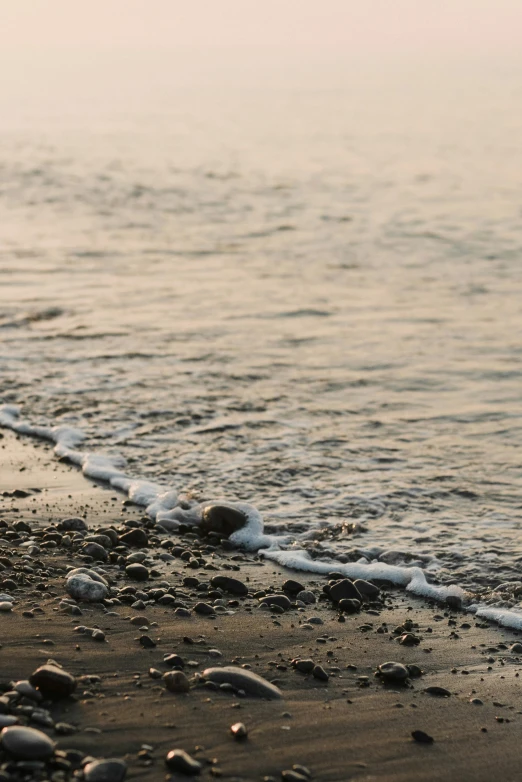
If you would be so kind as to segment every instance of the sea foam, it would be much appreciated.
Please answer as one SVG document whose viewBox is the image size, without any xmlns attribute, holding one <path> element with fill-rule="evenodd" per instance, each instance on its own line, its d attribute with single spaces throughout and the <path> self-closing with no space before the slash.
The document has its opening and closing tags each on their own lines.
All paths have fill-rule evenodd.
<svg viewBox="0 0 522 782">
<path fill-rule="evenodd" d="M 387 581 L 402 587 L 413 594 L 437 601 L 443 601 L 449 597 L 456 597 L 469 602 L 470 595 L 458 585 L 439 585 L 428 582 L 425 571 L 418 567 L 409 567 L 376 562 L 361 561 L 346 563 L 313 559 L 307 551 L 297 547 L 296 541 L 287 536 L 265 534 L 262 515 L 256 507 L 242 502 L 227 502 L 226 504 L 244 514 L 247 520 L 245 525 L 230 535 L 231 541 L 249 551 L 260 551 L 263 557 L 294 570 L 312 572 L 325 575 L 334 571 L 349 578 L 374 579 Z M 80 448 L 85 439 L 82 432 L 74 427 L 33 425 L 19 417 L 20 411 L 17 406 L 5 405 L 0 407 L 0 425 L 21 434 L 42 438 L 54 442 L 54 451 L 57 456 L 68 460 L 79 467 L 86 477 L 105 482 L 124 493 L 136 504 L 144 507 L 148 516 L 157 521 L 175 519 L 178 507 L 178 491 L 152 482 L 137 479 L 124 473 L 126 465 L 124 457 L 91 453 Z M 478 617 L 494 621 L 503 626 L 522 629 L 522 613 L 495 607 L 472 603 L 464 609 Z M 201 518 L 202 505 L 192 516 L 196 525 Z"/>
</svg>

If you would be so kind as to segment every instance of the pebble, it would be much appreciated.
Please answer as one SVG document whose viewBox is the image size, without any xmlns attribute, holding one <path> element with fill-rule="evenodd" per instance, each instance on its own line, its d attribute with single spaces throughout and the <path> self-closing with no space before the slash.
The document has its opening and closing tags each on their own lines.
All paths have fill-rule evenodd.
<svg viewBox="0 0 522 782">
<path fill-rule="evenodd" d="M 412 737 L 415 741 L 419 743 L 432 744 L 434 741 L 433 737 L 423 731 L 419 730 L 416 730 L 411 733 Z"/>
<path fill-rule="evenodd" d="M 361 602 L 357 599 L 348 598 L 344 598 L 338 601 L 338 606 L 341 611 L 351 614 L 356 613 L 360 610 Z"/>
<path fill-rule="evenodd" d="M 228 576 L 219 575 L 212 578 L 210 582 L 212 587 L 226 591 L 239 596 L 246 596 L 248 593 L 248 587 L 242 581 Z"/>
<path fill-rule="evenodd" d="M 198 602 L 194 607 L 194 611 L 199 614 L 204 615 L 210 615 L 215 614 L 215 608 L 207 603 L 203 602 Z"/>
<path fill-rule="evenodd" d="M 516 654 L 522 654 L 522 644 L 518 642 L 517 642 L 513 644 L 512 645 L 509 649 L 510 652 Z"/>
<path fill-rule="evenodd" d="M 121 782 L 125 779 L 127 772 L 127 765 L 122 759 L 102 759 L 93 761 L 87 764 L 84 768 L 84 776 L 85 782 Z"/>
<path fill-rule="evenodd" d="M 58 523 L 57 528 L 61 531 L 86 531 L 88 528 L 87 524 L 84 519 L 77 517 L 72 517 L 64 519 Z"/>
<path fill-rule="evenodd" d="M 276 606 L 284 610 L 289 610 L 292 606 L 290 599 L 285 595 L 279 595 L 268 595 L 260 599 L 260 603 L 270 606 Z"/>
<path fill-rule="evenodd" d="M 281 778 L 283 782 L 307 782 L 310 778 L 301 773 L 297 771 L 292 769 L 293 770 L 285 770 L 281 772 Z"/>
<path fill-rule="evenodd" d="M 448 689 L 438 686 L 428 686 L 424 691 L 428 694 L 439 697 L 450 697 L 451 693 Z"/>
<path fill-rule="evenodd" d="M 190 682 L 186 675 L 181 671 L 168 671 L 163 676 L 163 680 L 167 689 L 171 692 L 176 693 L 187 693 L 190 689 Z"/>
<path fill-rule="evenodd" d="M 148 537 L 144 530 L 138 528 L 134 528 L 120 536 L 120 542 L 128 546 L 139 547 L 144 547 L 149 545 Z"/>
<path fill-rule="evenodd" d="M 241 722 L 237 722 L 231 726 L 230 730 L 232 734 L 236 739 L 240 740 L 245 738 L 249 735 L 246 726 Z"/>
<path fill-rule="evenodd" d="M 83 546 L 82 551 L 89 556 L 96 560 L 105 562 L 108 558 L 108 554 L 105 548 L 101 545 L 97 543 L 93 542 L 88 542 Z"/>
<path fill-rule="evenodd" d="M 68 576 L 65 586 L 67 593 L 72 597 L 78 600 L 83 600 L 87 602 L 98 602 L 104 599 L 108 596 L 108 590 L 107 586 L 99 581 L 94 579 L 87 573 L 80 573 Z"/>
<path fill-rule="evenodd" d="M 142 635 L 139 639 L 139 643 L 145 648 L 152 648 L 156 647 L 156 643 L 147 635 Z"/>
<path fill-rule="evenodd" d="M 3 601 L 1 602 L 0 603 L 0 612 L 8 612 L 12 611 L 13 607 L 13 606 L 12 602 L 7 601 Z"/>
<path fill-rule="evenodd" d="M 3 749 L 15 757 L 26 760 L 43 760 L 48 758 L 53 754 L 55 747 L 55 743 L 44 733 L 38 730 L 31 728 L 19 726 L 5 727 L 0 734 L 0 743 Z"/>
<path fill-rule="evenodd" d="M 173 653 L 171 654 L 167 654 L 164 658 L 163 662 L 168 665 L 172 668 L 184 668 L 185 663 L 182 657 L 177 654 Z"/>
<path fill-rule="evenodd" d="M 329 585 L 329 595 L 334 602 L 338 602 L 343 599 L 353 599 L 358 600 L 361 604 L 362 600 L 362 596 L 354 585 L 353 582 L 348 579 L 343 579 Z"/>
<path fill-rule="evenodd" d="M 354 580 L 354 585 L 362 595 L 372 598 L 373 597 L 377 597 L 380 593 L 380 589 L 375 585 L 365 580 L 361 579 Z"/>
<path fill-rule="evenodd" d="M 296 660 L 292 663 L 297 670 L 301 672 L 306 674 L 310 673 L 315 669 L 315 662 L 311 659 L 299 659 L 301 660 Z"/>
<path fill-rule="evenodd" d="M 167 754 L 165 762 L 168 768 L 173 771 L 188 775 L 198 775 L 202 769 L 202 764 L 190 756 L 188 753 L 181 749 L 174 749 Z"/>
<path fill-rule="evenodd" d="M 126 565 L 125 571 L 129 578 L 138 581 L 144 581 L 148 580 L 149 576 L 149 572 L 148 568 L 143 565 L 138 563 Z"/>
<path fill-rule="evenodd" d="M 409 676 L 409 672 L 407 667 L 401 663 L 389 661 L 378 666 L 378 670 L 382 678 L 388 681 L 405 681 Z"/>
<path fill-rule="evenodd" d="M 327 682 L 329 680 L 329 676 L 322 666 L 318 665 L 315 665 L 312 671 L 313 677 L 321 681 Z"/>
<path fill-rule="evenodd" d="M 296 599 L 306 604 L 313 604 L 316 602 L 316 598 L 313 592 L 307 590 L 303 590 L 296 595 Z"/>
<path fill-rule="evenodd" d="M 231 685 L 238 690 L 243 690 L 248 694 L 269 699 L 281 698 L 282 694 L 278 687 L 272 684 L 262 677 L 248 670 L 232 666 L 226 666 L 221 668 L 217 667 L 209 668 L 203 671 L 203 678 L 209 681 L 219 684 L 227 684 Z"/>
<path fill-rule="evenodd" d="M 211 531 L 220 533 L 228 536 L 245 526 L 247 522 L 247 514 L 232 505 L 221 504 L 219 505 L 209 505 L 203 508 L 201 526 L 207 532 Z"/>
<path fill-rule="evenodd" d="M 297 581 L 292 579 L 288 579 L 283 583 L 282 587 L 283 591 L 287 592 L 293 595 L 296 595 L 301 592 L 305 591 L 305 587 L 301 583 Z"/>
<path fill-rule="evenodd" d="M 75 677 L 63 669 L 51 664 L 47 664 L 36 669 L 29 679 L 30 683 L 42 693 L 44 697 L 53 700 L 57 700 L 69 697 L 76 689 L 77 683 Z"/>
</svg>

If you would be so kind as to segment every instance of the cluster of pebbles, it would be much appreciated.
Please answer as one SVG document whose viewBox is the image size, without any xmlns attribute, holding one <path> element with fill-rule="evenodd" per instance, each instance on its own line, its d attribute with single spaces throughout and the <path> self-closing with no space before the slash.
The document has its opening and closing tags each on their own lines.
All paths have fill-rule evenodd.
<svg viewBox="0 0 522 782">
<path fill-rule="evenodd" d="M 17 612 L 21 595 L 54 597 L 56 611 L 72 616 L 73 632 L 96 643 L 107 643 L 107 629 L 84 624 L 81 617 L 99 612 L 101 616 L 120 618 L 121 608 L 130 609 L 133 615 L 127 618 L 136 629 L 135 643 L 152 651 L 158 644 L 155 622 L 147 618 L 147 609 L 156 605 L 173 617 L 210 619 L 238 612 L 267 612 L 276 626 L 282 614 L 291 612 L 300 631 L 315 631 L 323 622 L 316 610 L 318 604 L 332 611 L 331 617 L 342 625 L 351 614 L 380 615 L 387 598 L 386 585 L 362 580 L 351 581 L 339 573 L 331 573 L 321 589 L 312 590 L 296 579 L 287 579 L 278 587 L 254 588 L 236 575 L 245 556 L 229 546 L 222 522 L 218 530 L 208 526 L 196 531 L 178 526 L 175 539 L 168 530 L 146 518 L 130 520 L 91 531 L 83 518 L 68 518 L 44 527 L 19 520 L 11 524 L 0 520 L 0 612 Z M 0 682 L 0 782 L 17 782 L 30 779 L 54 782 L 65 782 L 71 778 L 93 782 L 119 782 L 126 777 L 128 763 L 122 758 L 98 758 L 62 745 L 79 729 L 75 725 L 53 719 L 51 706 L 77 698 L 77 689 L 100 681 L 96 674 L 75 677 L 53 660 L 35 670 L 27 680 Z M 277 682 L 253 672 L 250 665 L 222 665 L 220 649 L 207 648 L 207 654 L 216 663 L 195 673 L 190 671 L 191 662 L 171 650 L 147 672 L 172 695 L 186 696 L 199 688 L 240 698 L 281 699 L 285 694 Z M 424 675 L 420 667 L 391 660 L 378 664 L 374 681 L 397 688 L 412 686 L 411 681 Z M 331 675 L 326 665 L 304 655 L 277 667 L 326 687 Z M 174 747 L 164 756 L 165 769 L 175 775 L 196 776 L 206 769 L 203 763 L 180 747 Z M 417 646 L 423 639 L 414 623 L 408 620 L 391 631 L 384 623 L 376 632 L 385 632 L 401 646 Z M 305 782 L 313 778 L 309 768 L 298 763 L 280 773 L 283 782 Z M 230 736 L 238 742 L 248 741 L 249 727 L 241 721 L 230 724 Z M 434 739 L 419 729 L 411 734 L 414 741 L 429 744 Z M 37 599 L 22 615 L 29 620 L 42 611 Z M 452 693 L 439 687 L 427 687 L 426 694 L 448 698 Z M 360 677 L 359 687 L 368 686 L 368 677 Z M 317 644 L 329 641 L 328 634 L 316 639 Z M 185 645 L 196 643 L 191 637 L 182 638 Z M 146 760 L 152 748 L 143 749 Z"/>
</svg>

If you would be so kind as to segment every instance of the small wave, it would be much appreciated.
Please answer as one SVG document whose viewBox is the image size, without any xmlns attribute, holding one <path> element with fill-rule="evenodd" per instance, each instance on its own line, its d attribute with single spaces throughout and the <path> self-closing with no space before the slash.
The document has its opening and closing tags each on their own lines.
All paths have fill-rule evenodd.
<svg viewBox="0 0 522 782">
<path fill-rule="evenodd" d="M 309 552 L 300 545 L 296 535 L 266 534 L 262 515 L 255 506 L 241 502 L 220 502 L 242 514 L 246 520 L 245 524 L 230 535 L 230 541 L 248 551 L 259 551 L 262 556 L 283 566 L 300 571 L 307 571 L 325 575 L 334 571 L 350 578 L 376 579 L 388 581 L 404 588 L 413 594 L 441 602 L 452 596 L 468 602 L 466 610 L 478 617 L 491 620 L 506 627 L 522 629 L 522 612 L 482 603 L 471 603 L 469 594 L 458 585 L 442 585 L 429 582 L 426 571 L 416 565 L 410 567 L 379 561 L 370 561 L 364 556 L 355 562 L 340 562 L 333 559 L 312 559 Z M 55 455 L 78 466 L 86 477 L 108 483 L 112 487 L 123 492 L 136 504 L 144 507 L 149 517 L 174 529 L 183 512 L 178 503 L 178 493 L 176 488 L 134 478 L 125 473 L 125 460 L 120 456 L 109 456 L 80 450 L 85 437 L 78 429 L 66 426 L 39 426 L 20 419 L 18 407 L 5 405 L 0 408 L 0 425 L 21 434 L 39 437 L 53 442 Z M 202 522 L 204 508 L 208 502 L 201 505 L 195 504 L 188 513 L 189 522 L 196 525 Z"/>
</svg>

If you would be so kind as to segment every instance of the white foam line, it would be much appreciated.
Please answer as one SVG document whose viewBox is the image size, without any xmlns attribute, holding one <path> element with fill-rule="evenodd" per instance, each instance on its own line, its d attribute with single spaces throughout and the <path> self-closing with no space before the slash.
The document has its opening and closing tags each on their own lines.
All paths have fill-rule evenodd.
<svg viewBox="0 0 522 782">
<path fill-rule="evenodd" d="M 284 547 L 293 545 L 290 536 L 265 535 L 262 515 L 256 508 L 246 503 L 224 503 L 245 514 L 248 523 L 229 537 L 233 543 L 253 552 L 263 548 L 263 556 L 286 567 L 296 570 L 327 574 L 334 571 L 343 574 L 346 578 L 381 579 L 405 587 L 408 592 L 425 598 L 442 601 L 451 596 L 466 600 L 470 596 L 458 585 L 443 586 L 430 584 L 422 568 L 394 566 L 379 562 L 340 563 L 335 561 L 313 560 L 305 550 Z M 106 482 L 111 486 L 125 493 L 138 505 L 144 506 L 148 515 L 155 520 L 176 519 L 179 512 L 177 492 L 154 483 L 133 478 L 124 474 L 125 460 L 120 456 L 108 456 L 82 451 L 78 447 L 86 439 L 82 432 L 75 428 L 64 426 L 50 427 L 33 425 L 19 418 L 20 411 L 17 406 L 5 405 L 0 407 L 0 426 L 10 429 L 20 434 L 30 435 L 49 440 L 55 444 L 54 451 L 58 457 L 65 458 L 80 467 L 85 477 Z M 514 611 L 474 604 L 465 609 L 478 617 L 494 621 L 505 627 L 522 629 L 522 613 Z M 197 524 L 201 519 L 201 508 L 191 509 L 193 523 Z"/>
</svg>

